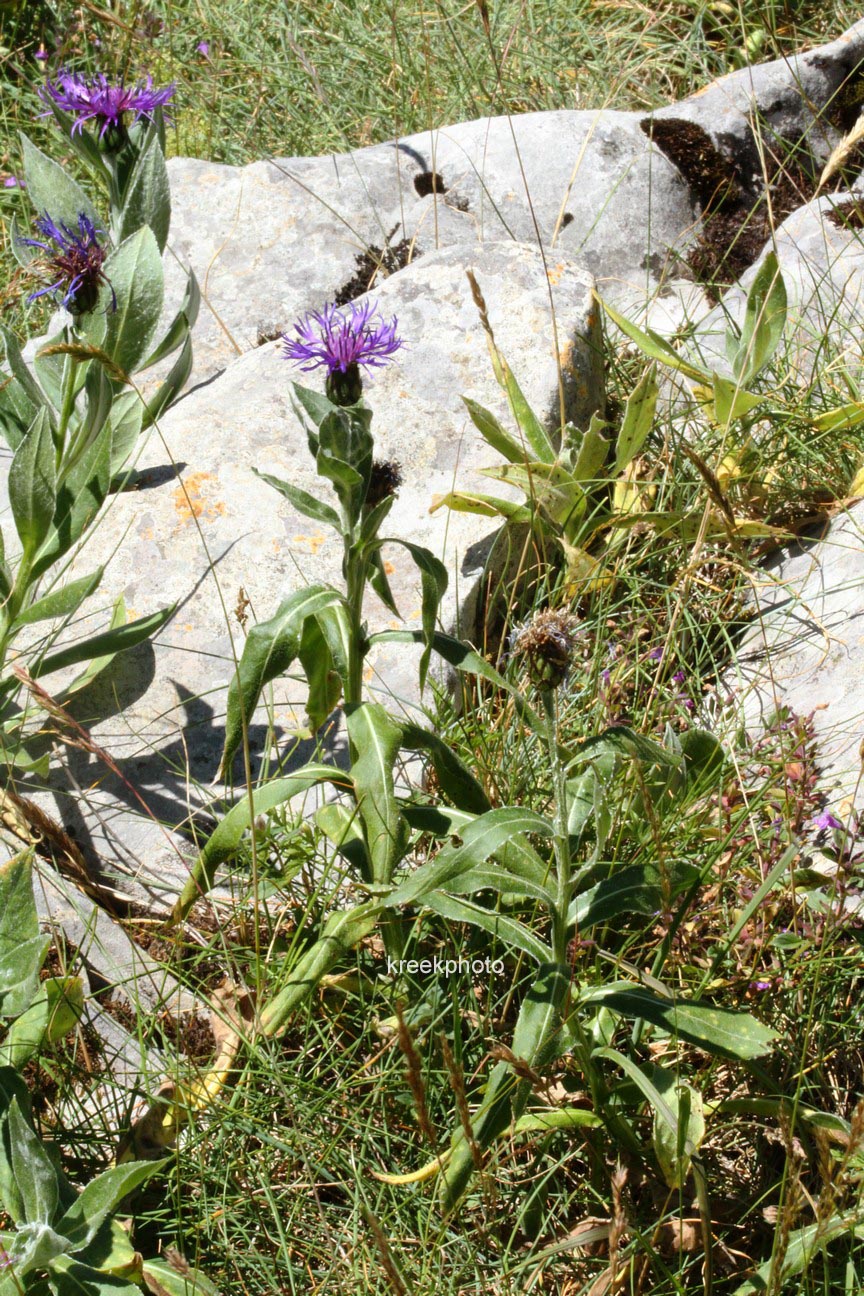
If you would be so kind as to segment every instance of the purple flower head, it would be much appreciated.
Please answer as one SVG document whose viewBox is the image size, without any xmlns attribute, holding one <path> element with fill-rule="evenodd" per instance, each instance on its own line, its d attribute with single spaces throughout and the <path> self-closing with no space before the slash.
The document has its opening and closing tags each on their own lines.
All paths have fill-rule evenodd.
<svg viewBox="0 0 864 1296">
<path fill-rule="evenodd" d="M 2 185 L 6 188 L 12 188 L 25 187 L 25 182 L 14 175 L 9 175 L 4 180 Z"/>
<path fill-rule="evenodd" d="M 198 54 L 205 59 L 209 59 L 210 49 L 209 41 L 203 40 L 196 45 L 195 49 Z"/>
<path fill-rule="evenodd" d="M 330 303 L 319 312 L 312 312 L 294 325 L 294 337 L 283 334 L 283 357 L 299 365 L 304 372 L 325 366 L 328 373 L 327 394 L 338 404 L 353 404 L 363 395 L 359 367 L 376 368 L 385 365 L 404 344 L 396 335 L 397 319 L 385 322 L 375 303 L 367 302 L 360 306 L 351 303 L 343 310 Z"/>
<path fill-rule="evenodd" d="M 112 85 L 103 73 L 87 79 L 79 74 L 62 71 L 55 82 L 48 80 L 38 93 L 49 108 L 52 103 L 75 118 L 72 131 L 82 132 L 85 122 L 93 120 L 98 124 L 100 140 L 104 138 L 109 129 L 118 135 L 124 132 L 126 114 L 132 113 L 135 120 L 151 120 L 156 109 L 168 103 L 175 91 L 174 83 L 160 89 L 154 88 L 151 76 L 133 87 L 126 87 L 122 84 Z"/>
<path fill-rule="evenodd" d="M 337 371 L 346 373 L 351 365 L 379 367 L 388 362 L 403 343 L 396 335 L 397 319 L 393 318 L 389 324 L 379 315 L 377 305 L 367 302 L 358 307 L 351 303 L 345 311 L 328 304 L 319 312 L 312 312 L 294 326 L 296 338 L 283 335 L 285 358 L 297 363 L 305 372 L 325 365 L 330 375 Z"/>
<path fill-rule="evenodd" d="M 664 654 L 664 648 L 661 646 L 657 646 L 648 653 L 648 660 L 655 661 L 662 661 Z"/>
<path fill-rule="evenodd" d="M 833 814 L 826 810 L 812 819 L 812 826 L 818 831 L 825 831 L 830 829 L 843 831 L 845 825 Z"/>
<path fill-rule="evenodd" d="M 46 212 L 35 222 L 42 239 L 20 239 L 22 244 L 39 249 L 45 253 L 45 267 L 52 282 L 29 295 L 28 302 L 50 293 L 62 293 L 61 302 L 74 316 L 93 311 L 97 301 L 100 283 L 107 282 L 102 268 L 107 253 L 97 237 L 105 232 L 96 228 L 84 212 L 79 214 L 77 232 L 63 222 L 56 224 Z"/>
</svg>

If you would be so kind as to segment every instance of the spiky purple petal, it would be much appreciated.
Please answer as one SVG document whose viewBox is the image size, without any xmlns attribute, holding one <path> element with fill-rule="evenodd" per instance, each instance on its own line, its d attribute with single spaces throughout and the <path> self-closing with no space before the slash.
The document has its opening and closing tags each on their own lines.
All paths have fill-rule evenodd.
<svg viewBox="0 0 864 1296">
<path fill-rule="evenodd" d="M 173 96 L 176 87 L 174 83 L 158 89 L 154 88 L 152 79 L 149 75 L 135 86 L 126 87 L 121 83 L 113 85 L 103 73 L 87 78 L 79 74 L 62 71 L 53 83 L 50 79 L 38 92 L 49 108 L 52 102 L 75 118 L 72 130 L 80 132 L 86 122 L 93 120 L 98 123 L 100 139 L 110 127 L 123 127 L 125 114 L 132 113 L 135 121 L 142 119 L 149 121 L 157 108 L 165 106 Z"/>
<path fill-rule="evenodd" d="M 307 371 L 326 366 L 329 376 L 337 372 L 346 373 L 351 366 L 381 367 L 392 359 L 395 352 L 405 344 L 396 335 L 398 323 L 396 316 L 389 322 L 383 319 L 376 304 L 368 301 L 359 306 L 352 303 L 342 310 L 333 304 L 326 305 L 321 311 L 311 312 L 294 325 L 295 338 L 283 333 L 283 356 Z"/>
</svg>

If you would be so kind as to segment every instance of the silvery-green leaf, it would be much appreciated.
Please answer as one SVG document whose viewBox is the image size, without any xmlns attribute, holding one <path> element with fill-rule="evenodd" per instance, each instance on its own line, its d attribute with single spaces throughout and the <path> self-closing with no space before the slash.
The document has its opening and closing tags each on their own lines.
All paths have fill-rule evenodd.
<svg viewBox="0 0 864 1296">
<path fill-rule="evenodd" d="M 22 133 L 21 138 L 27 193 L 34 207 L 37 216 L 48 215 L 55 225 L 63 223 L 77 233 L 79 216 L 83 213 L 97 229 L 101 226 L 99 216 L 86 193 L 62 166 L 47 156 Z"/>
</svg>

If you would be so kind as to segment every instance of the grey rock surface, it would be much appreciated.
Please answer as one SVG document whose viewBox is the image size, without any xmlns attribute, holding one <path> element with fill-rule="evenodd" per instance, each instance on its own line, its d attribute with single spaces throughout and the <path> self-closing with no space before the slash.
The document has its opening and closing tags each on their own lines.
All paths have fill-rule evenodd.
<svg viewBox="0 0 864 1296">
<path fill-rule="evenodd" d="M 783 705 L 804 716 L 813 714 L 823 788 L 832 806 L 845 798 L 855 798 L 858 808 L 864 806 L 860 747 L 864 733 L 864 505 L 859 503 L 831 523 L 822 540 L 785 551 L 766 567 L 754 594 L 755 618 L 738 651 L 734 670 L 727 679 L 740 692 L 743 720 L 754 732 L 763 728 Z"/>
<path fill-rule="evenodd" d="M 454 245 L 506 241 L 543 244 L 553 269 L 557 261 L 577 259 L 596 275 L 617 282 L 655 285 L 672 245 L 683 246 L 692 235 L 694 215 L 687 188 L 674 166 L 649 144 L 635 113 L 550 112 L 469 122 L 335 157 L 277 159 L 236 168 L 177 158 L 169 162 L 173 206 L 171 251 L 199 275 L 203 297 L 195 338 L 194 381 L 207 378 L 264 338 L 285 330 L 302 314 L 332 300 L 358 273 L 357 256 L 407 240 L 403 255 L 412 258 Z M 181 265 L 169 256 L 166 265 L 170 299 L 181 295 Z"/>
<path fill-rule="evenodd" d="M 341 543 L 335 534 L 301 516 L 252 472 L 252 466 L 326 496 L 290 400 L 291 379 L 298 376 L 273 341 L 240 357 L 224 374 L 182 399 L 150 437 L 139 461 L 140 489 L 116 496 L 72 573 L 108 561 L 100 616 L 121 592 L 134 616 L 177 601 L 178 611 L 154 643 L 129 652 L 75 703 L 76 715 L 120 766 L 122 783 L 92 754 L 70 745 L 55 763 L 50 808 L 77 840 L 126 874 L 118 885 L 153 907 L 168 903 L 185 876 L 191 845 L 168 830 L 190 822 L 220 791 L 211 788 L 224 736 L 225 692 L 244 638 L 234 610 L 245 597 L 253 621 L 272 617 L 281 599 L 311 580 L 341 584 Z M 451 576 L 441 621 L 454 627 L 473 600 L 496 527 L 492 519 L 429 508 L 452 488 L 490 488 L 477 471 L 498 459 L 469 421 L 461 397 L 471 396 L 509 421 L 465 272 L 472 267 L 484 292 L 497 341 L 537 413 L 557 425 L 559 353 L 566 413 L 581 426 L 603 402 L 603 364 L 591 275 L 561 258 L 547 270 L 535 249 L 512 243 L 454 248 L 426 256 L 384 282 L 378 295 L 384 315 L 396 314 L 406 344 L 398 364 L 380 372 L 365 392 L 375 415 L 376 456 L 400 461 L 405 481 L 386 528 L 390 534 L 425 545 L 444 560 Z M 255 772 L 276 744 L 281 755 L 307 759 L 312 745 L 287 736 L 304 727 L 305 686 L 299 676 L 274 688 L 271 737 L 263 707 L 250 726 Z M 409 646 L 379 645 L 368 660 L 370 692 L 398 711 L 424 721 L 417 685 L 418 652 Z M 416 568 L 394 545 L 386 553 L 394 595 L 408 629 L 419 628 L 420 590 Z M 402 626 L 372 595 L 366 612 L 373 630 Z M 154 815 L 147 819 L 130 789 L 136 788 Z M 335 728 L 329 739 L 337 751 L 341 740 Z M 198 833 L 213 825 L 198 816 Z"/>
<path fill-rule="evenodd" d="M 550 258 L 577 259 L 595 275 L 603 295 L 637 308 L 682 274 L 683 260 L 699 233 L 703 200 L 663 149 L 648 141 L 650 122 L 688 121 L 707 133 L 745 189 L 761 185 L 760 149 L 793 146 L 819 164 L 851 123 L 842 88 L 864 56 L 863 21 L 833 43 L 796 57 L 733 72 L 687 99 L 653 113 L 569 110 L 473 120 L 328 158 L 278 158 L 239 168 L 179 158 L 169 161 L 173 207 L 171 240 L 166 259 L 170 302 L 182 294 L 181 266 L 192 265 L 201 281 L 204 298 L 196 335 L 194 382 L 204 380 L 265 338 L 287 328 L 299 315 L 334 298 L 358 274 L 357 257 L 371 254 L 360 274 L 359 291 L 369 285 L 384 251 L 401 243 L 406 258 L 465 242 L 511 240 L 543 246 Z"/>
</svg>

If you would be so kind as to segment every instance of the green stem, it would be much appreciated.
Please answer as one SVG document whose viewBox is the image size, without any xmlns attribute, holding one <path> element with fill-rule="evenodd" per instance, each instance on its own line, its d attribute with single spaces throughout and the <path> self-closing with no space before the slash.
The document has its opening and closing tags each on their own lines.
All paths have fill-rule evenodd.
<svg viewBox="0 0 864 1296">
<path fill-rule="evenodd" d="M 366 649 L 362 618 L 366 579 L 366 561 L 357 554 L 353 534 L 345 535 L 345 556 L 344 561 L 347 598 L 351 628 L 349 648 L 348 673 L 345 690 L 345 705 L 359 704 L 362 700 L 363 684 L 363 667 Z"/>
<path fill-rule="evenodd" d="M 551 768 L 553 775 L 555 800 L 554 823 L 554 848 L 556 863 L 556 902 L 553 914 L 553 947 L 554 961 L 562 965 L 567 964 L 568 932 L 568 915 L 571 885 L 571 863 L 568 830 L 568 812 L 566 780 L 558 751 L 556 694 L 552 689 L 543 689 L 541 695 L 546 723 L 546 733 Z"/>
<path fill-rule="evenodd" d="M 75 378 L 78 361 L 68 354 L 65 359 L 61 391 L 61 403 L 58 426 L 55 436 L 55 466 L 58 477 L 66 454 L 66 438 L 69 422 L 74 408 L 75 398 Z"/>
</svg>

